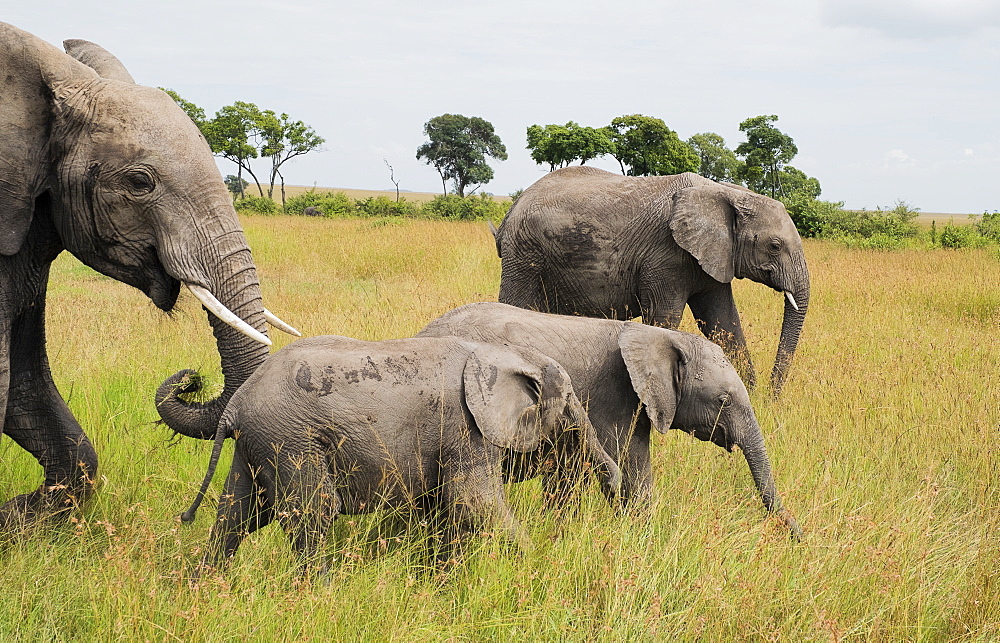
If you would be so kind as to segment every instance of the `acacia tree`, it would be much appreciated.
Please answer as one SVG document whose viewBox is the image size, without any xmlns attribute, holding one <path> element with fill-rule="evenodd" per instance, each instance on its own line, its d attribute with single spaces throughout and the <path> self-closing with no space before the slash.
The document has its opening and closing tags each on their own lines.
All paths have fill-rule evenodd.
<svg viewBox="0 0 1000 643">
<path fill-rule="evenodd" d="M 301 121 L 292 121 L 287 114 L 276 115 L 272 110 L 262 111 L 256 125 L 261 137 L 260 156 L 264 158 L 270 158 L 272 163 L 269 176 L 268 198 L 272 198 L 276 178 L 280 178 L 281 190 L 281 204 L 285 205 L 285 185 L 283 176 L 280 171 L 280 167 L 289 160 L 320 148 L 325 141 L 312 128 Z"/>
<path fill-rule="evenodd" d="M 779 119 L 777 115 L 761 115 L 744 120 L 739 127 L 740 131 L 745 133 L 747 140 L 736 147 L 735 153 L 743 158 L 744 162 L 741 175 L 750 189 L 762 193 L 768 193 L 773 198 L 786 194 L 782 181 L 782 168 L 796 155 L 798 150 L 792 138 L 779 130 L 771 124 Z"/>
<path fill-rule="evenodd" d="M 715 133 L 707 132 L 693 135 L 687 142 L 699 158 L 700 163 L 698 173 L 712 180 L 740 184 L 740 162 L 733 151 L 727 148 L 723 137 Z"/>
<path fill-rule="evenodd" d="M 419 146 L 416 152 L 416 159 L 422 159 L 437 170 L 442 180 L 443 191 L 447 194 L 447 181 L 452 179 L 456 194 L 464 198 L 466 188 L 471 185 L 478 187 L 492 180 L 494 173 L 486 161 L 486 156 L 505 161 L 508 157 L 505 146 L 495 133 L 493 125 L 480 117 L 468 117 L 457 114 L 444 114 L 428 120 L 424 126 L 424 133 L 430 140 Z"/>
<path fill-rule="evenodd" d="M 689 171 L 697 171 L 699 160 L 692 147 L 680 139 L 661 119 L 635 114 L 614 118 L 610 126 L 605 129 L 614 147 L 613 155 L 619 162 L 623 175 L 638 176 L 676 174 Z"/>
<path fill-rule="evenodd" d="M 581 126 L 571 120 L 563 126 L 552 124 L 543 126 L 535 125 L 527 127 L 527 149 L 531 150 L 531 158 L 538 164 L 549 164 L 550 172 L 557 167 L 565 167 L 579 158 L 581 165 L 594 158 L 614 152 L 614 146 L 605 130 Z"/>
<path fill-rule="evenodd" d="M 182 109 L 201 130 L 206 122 L 206 114 L 204 110 L 192 102 L 186 100 L 173 90 L 162 88 L 159 88 L 169 95 Z"/>
</svg>

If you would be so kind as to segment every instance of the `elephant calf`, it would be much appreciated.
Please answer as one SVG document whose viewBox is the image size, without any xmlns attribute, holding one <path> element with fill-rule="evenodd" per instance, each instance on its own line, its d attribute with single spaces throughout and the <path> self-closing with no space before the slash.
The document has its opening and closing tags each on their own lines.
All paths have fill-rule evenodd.
<svg viewBox="0 0 1000 643">
<path fill-rule="evenodd" d="M 651 425 L 661 432 L 678 428 L 727 449 L 738 446 L 743 453 L 766 509 L 781 514 L 796 538 L 802 533 L 794 518 L 783 508 L 774 484 L 762 433 L 745 387 L 735 369 L 717 345 L 698 335 L 631 322 L 541 313 L 499 303 L 472 303 L 450 311 L 421 330 L 417 337 L 456 336 L 475 341 L 519 346 L 550 356 L 565 368 L 579 397 L 588 407 L 588 416 L 606 452 L 620 465 L 622 472 L 621 502 L 626 505 L 647 504 L 652 483 L 649 449 Z"/>
<path fill-rule="evenodd" d="M 602 450 L 565 370 L 550 358 L 522 349 L 481 344 L 454 338 L 420 338 L 367 342 L 333 335 L 301 339 L 271 356 L 234 395 L 220 421 L 207 476 L 194 504 L 181 517 L 186 522 L 192 520 L 217 466 L 222 443 L 230 433 L 236 440 L 235 454 L 202 565 L 217 568 L 233 555 L 245 536 L 277 519 L 305 563 L 318 553 L 336 514 L 362 514 L 386 506 L 407 508 L 426 515 L 444 536 L 438 559 L 447 559 L 462 533 L 490 525 L 524 547 L 529 541 L 505 502 L 503 466 L 517 454 L 543 454 L 545 446 L 571 428 L 604 475 L 603 491 L 611 499 L 617 499 L 621 475 L 616 463 Z"/>
</svg>

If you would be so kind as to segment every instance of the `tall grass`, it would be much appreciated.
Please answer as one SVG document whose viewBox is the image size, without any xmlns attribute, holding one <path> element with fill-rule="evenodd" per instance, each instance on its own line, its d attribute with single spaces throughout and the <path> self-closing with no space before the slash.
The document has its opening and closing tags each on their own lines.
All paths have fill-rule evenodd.
<svg viewBox="0 0 1000 643">
<path fill-rule="evenodd" d="M 1000 347 L 1000 259 L 995 250 L 874 252 L 848 249 L 830 242 L 806 241 L 813 286 L 809 317 L 791 376 L 779 401 L 759 389 L 752 396 L 768 442 L 779 489 L 807 533 L 802 543 L 791 543 L 781 522 L 765 517 L 742 458 L 678 433 L 654 437 L 655 496 L 649 518 L 615 517 L 592 489 L 578 518 L 558 525 L 541 510 L 537 481 L 510 487 L 511 505 L 533 535 L 536 551 L 517 556 L 490 538 L 476 538 L 464 563 L 445 576 L 418 571 L 419 541 L 405 536 L 386 548 L 363 542 L 373 519 L 340 517 L 331 551 L 338 561 L 328 585 L 301 583 L 288 545 L 276 525 L 247 538 L 229 572 L 192 589 L 179 576 L 206 540 L 215 507 L 211 501 L 193 525 L 181 527 L 174 517 L 191 499 L 203 474 L 211 445 L 188 439 L 172 445 L 167 431 L 155 425 L 152 392 L 161 379 L 183 366 L 218 370 L 218 358 L 204 314 L 186 294 L 173 317 L 161 314 L 136 290 L 93 273 L 65 255 L 54 265 L 49 300 L 49 353 L 60 389 L 92 439 L 101 459 L 99 493 L 73 520 L 0 543 L 0 637 L 6 640 L 131 639 L 149 640 L 388 639 L 569 639 L 988 640 L 1000 637 L 1000 454 L 998 450 Z M 417 221 L 380 225 L 375 222 L 258 216 L 243 220 L 262 278 L 266 305 L 307 334 L 341 334 L 367 339 L 407 336 L 447 309 L 470 301 L 495 299 L 500 265 L 486 224 Z M 735 291 L 759 374 L 770 370 L 780 324 L 781 296 L 755 283 L 737 282 Z M 42 481 L 39 466 L 8 439 L 0 442 L 0 497 L 28 491 Z"/>
</svg>

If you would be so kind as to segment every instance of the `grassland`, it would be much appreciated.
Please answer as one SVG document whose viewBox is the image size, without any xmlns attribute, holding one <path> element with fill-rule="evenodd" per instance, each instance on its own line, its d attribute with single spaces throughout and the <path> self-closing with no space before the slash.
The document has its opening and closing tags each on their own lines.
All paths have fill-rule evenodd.
<svg viewBox="0 0 1000 643">
<path fill-rule="evenodd" d="M 791 543 L 779 522 L 765 517 L 741 458 L 679 433 L 656 437 L 653 449 L 657 481 L 654 509 L 648 520 L 614 516 L 592 490 L 579 517 L 559 526 L 541 511 L 536 482 L 511 487 L 512 504 L 533 535 L 537 550 L 521 557 L 488 538 L 477 539 L 465 562 L 445 576 L 419 572 L 414 565 L 420 543 L 408 538 L 383 550 L 363 543 L 367 519 L 338 520 L 335 570 L 328 586 L 298 583 L 294 560 L 277 526 L 248 538 L 229 573 L 191 588 L 179 578 L 206 539 L 215 504 L 210 501 L 192 526 L 180 526 L 174 517 L 191 499 L 203 475 L 210 444 L 187 440 L 171 445 L 167 431 L 155 425 L 152 391 L 162 378 L 185 366 L 217 371 L 218 359 L 204 315 L 189 297 L 173 317 L 160 314 L 139 292 L 93 273 L 65 255 L 54 266 L 49 301 L 49 353 L 60 388 L 101 454 L 100 493 L 69 522 L 1 542 L 0 638 L 4 640 L 524 640 L 995 640 L 1000 638 L 1000 385 L 1000 257 L 995 250 L 872 252 L 806 241 L 814 292 L 799 355 L 780 401 L 759 390 L 753 396 L 773 460 L 779 489 L 807 533 L 802 543 Z M 267 306 L 308 334 L 336 333 L 371 339 L 410 335 L 435 316 L 458 304 L 495 298 L 500 268 L 486 224 L 419 221 L 385 225 L 378 222 L 264 217 L 243 219 L 259 267 Z M 781 297 L 757 284 L 737 282 L 736 293 L 759 372 L 769 371 L 780 321 Z M 39 484 L 38 465 L 8 440 L 0 441 L 0 496 L 7 498 Z"/>
</svg>

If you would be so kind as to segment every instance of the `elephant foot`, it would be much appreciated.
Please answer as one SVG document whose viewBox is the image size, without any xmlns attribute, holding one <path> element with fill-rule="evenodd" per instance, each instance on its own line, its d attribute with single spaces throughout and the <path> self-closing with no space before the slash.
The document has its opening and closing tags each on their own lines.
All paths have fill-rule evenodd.
<svg viewBox="0 0 1000 643">
<path fill-rule="evenodd" d="M 20 532 L 50 520 L 66 520 L 71 512 L 79 508 L 93 493 L 94 485 L 88 481 L 83 486 L 71 487 L 67 485 L 42 485 L 35 491 L 17 496 L 0 506 L 0 532 Z"/>
</svg>

